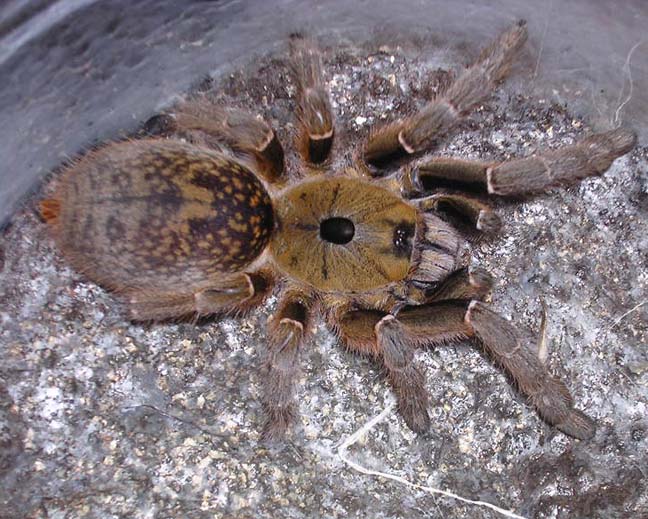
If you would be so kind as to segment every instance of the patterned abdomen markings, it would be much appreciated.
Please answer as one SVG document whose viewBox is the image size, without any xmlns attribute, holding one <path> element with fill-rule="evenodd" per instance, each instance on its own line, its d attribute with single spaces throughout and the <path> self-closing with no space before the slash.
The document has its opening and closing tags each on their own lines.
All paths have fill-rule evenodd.
<svg viewBox="0 0 648 519">
<path fill-rule="evenodd" d="M 192 290 L 210 286 L 224 274 L 240 271 L 258 257 L 269 241 L 273 228 L 273 213 L 270 199 L 262 184 L 248 169 L 224 156 L 180 142 L 144 140 L 114 144 L 84 157 L 64 174 L 57 195 L 60 211 L 54 222 L 58 244 L 76 267 L 95 280 L 115 290 L 124 290 L 137 287 L 153 287 L 159 290 Z"/>
</svg>

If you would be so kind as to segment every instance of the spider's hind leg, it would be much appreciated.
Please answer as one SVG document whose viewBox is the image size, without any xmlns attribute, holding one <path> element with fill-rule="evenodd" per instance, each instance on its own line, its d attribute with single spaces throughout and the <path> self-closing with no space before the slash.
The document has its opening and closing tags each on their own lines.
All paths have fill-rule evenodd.
<svg viewBox="0 0 648 519">
<path fill-rule="evenodd" d="M 272 279 L 263 272 L 251 274 L 241 274 L 221 280 L 206 288 L 202 287 L 194 289 L 190 286 L 178 287 L 169 287 L 165 289 L 137 288 L 125 290 L 119 294 L 126 307 L 129 317 L 136 321 L 155 321 L 187 317 L 193 315 L 197 317 L 215 314 L 240 313 L 259 305 L 268 294 L 272 286 Z"/>
<path fill-rule="evenodd" d="M 300 35 L 293 35 L 290 44 L 291 66 L 297 89 L 298 135 L 297 147 L 302 157 L 307 163 L 320 164 L 328 158 L 333 143 L 334 133 L 333 116 L 327 89 L 324 83 L 324 73 L 321 53 L 312 40 L 305 38 Z"/>
<path fill-rule="evenodd" d="M 263 429 L 263 439 L 273 442 L 281 440 L 294 421 L 297 413 L 297 406 L 294 396 L 294 386 L 299 373 L 299 358 L 303 342 L 308 335 L 311 312 L 310 304 L 305 299 L 294 294 L 287 294 L 282 300 L 275 314 L 268 323 L 268 348 L 265 354 L 263 369 L 263 380 L 262 403 L 265 415 L 265 423 Z"/>
<path fill-rule="evenodd" d="M 203 94 L 177 105 L 169 114 L 164 114 L 153 117 L 146 124 L 146 128 L 158 135 L 182 137 L 197 145 L 208 147 L 218 151 L 230 154 L 241 160 L 251 162 L 253 169 L 270 182 L 281 181 L 284 173 L 284 152 L 275 132 L 270 124 L 254 114 L 242 109 L 215 104 Z"/>
</svg>

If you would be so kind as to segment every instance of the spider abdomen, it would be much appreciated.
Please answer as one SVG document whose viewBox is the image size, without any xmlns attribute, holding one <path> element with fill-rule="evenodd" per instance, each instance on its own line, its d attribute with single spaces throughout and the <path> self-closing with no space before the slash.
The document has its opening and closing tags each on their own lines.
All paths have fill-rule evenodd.
<svg viewBox="0 0 648 519">
<path fill-rule="evenodd" d="M 274 225 L 271 201 L 263 185 L 252 172 L 234 160 L 206 149 L 175 141 L 144 140 L 113 144 L 83 158 L 65 173 L 55 197 L 59 210 L 53 221 L 59 245 L 76 266 L 95 280 L 116 289 L 144 286 L 173 289 L 189 285 L 208 284 L 212 277 L 240 271 L 257 258 L 268 244 Z"/>
<path fill-rule="evenodd" d="M 381 187 L 363 180 L 345 177 L 331 177 L 302 182 L 281 195 L 276 204 L 277 232 L 271 243 L 271 251 L 279 267 L 289 275 L 324 291 L 358 291 L 374 289 L 406 278 L 411 266 L 412 244 L 416 229 L 417 211 L 401 198 Z"/>
</svg>

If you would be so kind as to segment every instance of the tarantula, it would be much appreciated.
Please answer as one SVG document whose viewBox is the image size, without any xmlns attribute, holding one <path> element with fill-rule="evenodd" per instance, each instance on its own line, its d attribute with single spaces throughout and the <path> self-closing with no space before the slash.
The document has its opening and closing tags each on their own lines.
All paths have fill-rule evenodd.
<svg viewBox="0 0 648 519">
<path fill-rule="evenodd" d="M 300 353 L 312 332 L 314 319 L 320 315 L 349 350 L 374 357 L 382 366 L 397 398 L 400 413 L 413 432 L 429 429 L 428 400 L 423 374 L 415 361 L 416 348 L 474 338 L 494 361 L 505 369 L 545 421 L 574 438 L 589 439 L 595 432 L 594 422 L 575 407 L 565 383 L 550 374 L 528 343 L 528 338 L 483 302 L 493 286 L 491 276 L 481 268 L 468 268 L 466 239 L 444 214 L 449 209 L 476 233 L 493 234 L 501 223 L 496 213 L 481 199 L 461 191 L 477 191 L 504 197 L 541 192 L 549 187 L 604 173 L 615 159 L 633 148 L 636 136 L 625 128 L 594 134 L 575 145 L 499 163 L 433 158 L 385 174 L 386 164 L 401 164 L 430 150 L 504 79 L 528 35 L 523 21 L 500 34 L 449 87 L 415 114 L 373 130 L 353 155 L 353 165 L 331 172 L 329 158 L 335 133 L 334 117 L 326 86 L 321 53 L 311 40 L 293 35 L 290 45 L 292 71 L 297 87 L 297 150 L 303 161 L 302 171 L 286 171 L 283 149 L 273 128 L 259 117 L 240 109 L 218 105 L 199 94 L 149 122 L 156 135 L 108 144 L 83 156 L 64 171 L 51 198 L 42 201 L 41 209 L 60 249 L 76 269 L 118 295 L 133 320 L 162 320 L 193 316 L 239 314 L 260 305 L 272 291 L 280 293 L 276 312 L 269 320 L 262 403 L 266 417 L 264 435 L 272 440 L 283 437 L 296 415 L 294 388 Z"/>
</svg>

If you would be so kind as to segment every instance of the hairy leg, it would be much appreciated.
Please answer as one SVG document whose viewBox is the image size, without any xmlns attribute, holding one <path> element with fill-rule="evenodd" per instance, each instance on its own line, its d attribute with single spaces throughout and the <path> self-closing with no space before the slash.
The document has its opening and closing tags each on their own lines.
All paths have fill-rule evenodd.
<svg viewBox="0 0 648 519">
<path fill-rule="evenodd" d="M 429 427 L 429 417 L 427 412 L 428 396 L 423 372 L 414 359 L 415 350 L 422 345 L 439 344 L 463 339 L 468 336 L 469 327 L 464 323 L 465 305 L 440 304 L 417 307 L 409 307 L 401 311 L 397 317 L 383 312 L 368 310 L 351 311 L 341 316 L 334 325 L 341 339 L 351 350 L 365 354 L 369 354 L 380 360 L 385 370 L 386 376 L 397 398 L 399 411 L 410 428 L 416 432 L 425 432 Z"/>
<path fill-rule="evenodd" d="M 472 328 L 487 352 L 512 376 L 522 393 L 526 394 L 544 420 L 566 434 L 579 439 L 588 439 L 593 436 L 596 428 L 595 423 L 582 412 L 574 408 L 573 399 L 564 383 L 549 373 L 539 359 L 537 353 L 526 344 L 524 340 L 508 321 L 491 310 L 482 303 L 473 300 L 464 319 Z"/>
<path fill-rule="evenodd" d="M 475 267 L 470 269 L 466 268 L 457 271 L 450 276 L 439 286 L 434 289 L 428 297 L 426 302 L 455 301 L 484 300 L 491 292 L 493 285 L 493 277 L 483 268 L 479 267 Z"/>
<path fill-rule="evenodd" d="M 437 157 L 405 169 L 402 179 L 402 191 L 404 195 L 410 198 L 420 197 L 430 191 L 441 188 L 460 189 L 466 191 L 484 191 L 486 187 L 486 172 L 488 168 L 497 164 L 478 161 L 473 161 L 444 157 Z"/>
<path fill-rule="evenodd" d="M 294 422 L 297 411 L 297 405 L 294 396 L 294 386 L 299 373 L 299 356 L 301 348 L 308 331 L 310 312 L 308 303 L 298 296 L 288 294 L 281 302 L 277 311 L 268 324 L 268 348 L 265 354 L 263 373 L 262 403 L 265 415 L 263 434 L 264 439 L 272 442 L 280 440 L 285 436 L 287 430 Z"/>
<path fill-rule="evenodd" d="M 418 201 L 419 208 L 424 211 L 448 211 L 459 216 L 463 222 L 475 229 L 485 234 L 495 234 L 501 227 L 501 219 L 493 209 L 487 204 L 474 197 L 460 194 L 439 193 Z"/>
<path fill-rule="evenodd" d="M 427 409 L 429 399 L 425 384 L 425 377 L 421 368 L 416 364 L 414 359 L 415 347 L 411 342 L 403 339 L 406 334 L 405 326 L 392 315 L 387 315 L 376 324 L 375 331 L 378 348 L 382 355 L 383 363 L 388 379 L 397 397 L 399 411 L 408 425 L 414 432 L 421 433 L 429 430 L 430 421 Z"/>
<path fill-rule="evenodd" d="M 473 337 L 479 339 L 486 352 L 511 375 L 523 394 L 527 396 L 544 420 L 568 435 L 580 439 L 590 439 L 595 431 L 595 423 L 575 407 L 566 385 L 548 372 L 533 349 L 526 344 L 521 335 L 509 322 L 478 301 L 463 301 L 465 296 L 483 295 L 486 278 L 477 284 L 466 271 L 440 288 L 437 297 L 448 296 L 456 300 L 403 308 L 396 316 L 368 310 L 353 311 L 341 316 L 336 326 L 341 339 L 350 349 L 382 359 L 389 380 L 398 399 L 400 411 L 409 427 L 420 432 L 428 421 L 426 408 L 427 398 L 422 376 L 414 361 L 414 350 L 418 347 L 450 343 Z"/>
<path fill-rule="evenodd" d="M 328 92 L 325 85 L 321 53 L 312 41 L 296 34 L 292 38 L 290 47 L 292 71 L 297 87 L 298 135 L 297 146 L 303 159 L 307 162 L 317 164 L 324 162 L 328 157 L 333 141 L 334 132 L 332 112 Z"/>
<path fill-rule="evenodd" d="M 632 131 L 621 128 L 592 135 L 574 145 L 539 153 L 529 157 L 509 160 L 501 163 L 492 163 L 445 158 L 434 159 L 406 171 L 403 180 L 407 196 L 416 196 L 437 188 L 450 186 L 470 190 L 478 189 L 496 195 L 504 196 L 537 193 L 556 185 L 573 183 L 586 177 L 604 173 L 615 159 L 629 152 L 636 143 L 636 136 Z"/>
<path fill-rule="evenodd" d="M 226 278 L 210 287 L 192 290 L 191 286 L 183 287 L 178 287 L 177 291 L 161 291 L 154 289 L 137 288 L 123 291 L 119 294 L 120 299 L 124 301 L 129 317 L 134 320 L 141 321 L 174 319 L 194 315 L 198 317 L 207 315 L 243 312 L 260 304 L 269 292 L 272 286 L 272 279 L 265 273 L 255 273 L 253 274 L 242 274 Z"/>
<path fill-rule="evenodd" d="M 509 195 L 538 192 L 554 185 L 576 181 L 589 176 L 602 174 L 609 168 L 614 160 L 630 151 L 636 145 L 636 135 L 627 129 L 617 129 L 607 132 L 593 135 L 574 145 L 526 158 L 508 161 L 486 170 L 487 188 L 489 193 L 500 195 Z"/>
<path fill-rule="evenodd" d="M 378 166 L 400 155 L 416 153 L 429 150 L 452 129 L 471 108 L 485 99 L 506 76 L 513 60 L 526 41 L 527 33 L 524 21 L 520 22 L 504 32 L 487 47 L 483 49 L 475 63 L 466 69 L 446 91 L 414 115 L 403 120 L 397 121 L 372 132 L 364 149 L 364 158 L 367 163 Z"/>
<path fill-rule="evenodd" d="M 222 106 L 211 101 L 206 96 L 202 95 L 176 106 L 172 113 L 154 117 L 146 124 L 157 130 L 157 134 L 181 136 L 195 144 L 209 147 L 221 151 L 227 151 L 238 158 L 252 162 L 253 169 L 269 181 L 279 181 L 284 171 L 284 152 L 275 132 L 269 124 L 252 113 L 240 109 Z"/>
</svg>

